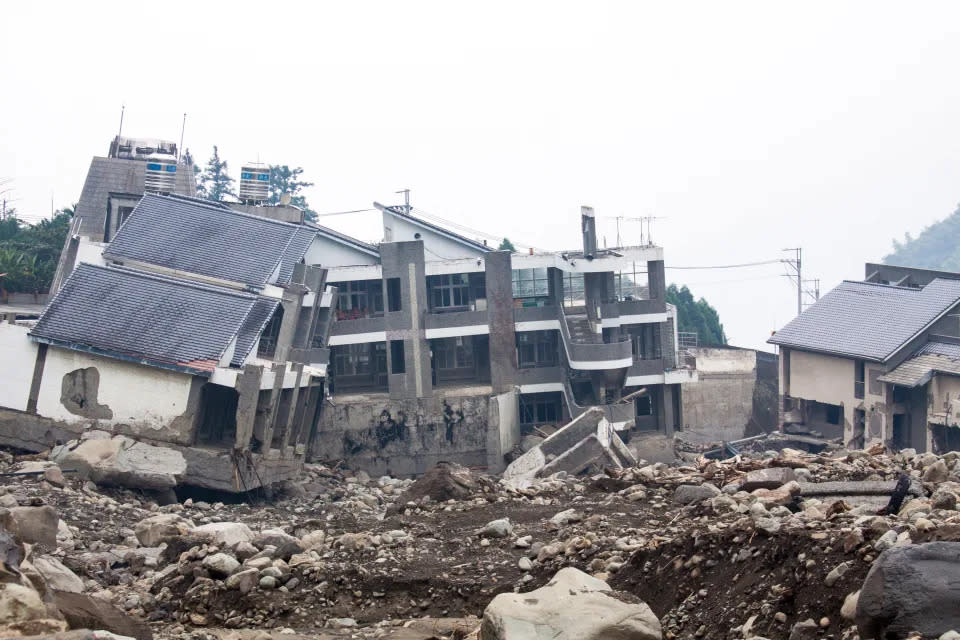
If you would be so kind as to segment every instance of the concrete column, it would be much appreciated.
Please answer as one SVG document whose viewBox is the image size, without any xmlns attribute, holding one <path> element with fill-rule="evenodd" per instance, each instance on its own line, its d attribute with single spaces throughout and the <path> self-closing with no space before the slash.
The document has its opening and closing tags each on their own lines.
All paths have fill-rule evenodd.
<svg viewBox="0 0 960 640">
<path fill-rule="evenodd" d="M 274 381 L 270 396 L 268 412 L 268 416 L 265 422 L 263 434 L 259 437 L 263 443 L 262 450 L 264 452 L 268 451 L 271 447 L 273 436 L 276 426 L 277 417 L 286 369 L 286 362 L 279 362 L 273 364 L 271 368 L 274 374 Z"/>
<path fill-rule="evenodd" d="M 244 366 L 243 371 L 237 375 L 236 388 L 239 395 L 236 416 L 236 434 L 235 449 L 248 449 L 253 433 L 259 396 L 260 382 L 263 370 L 262 366 L 248 365 Z"/>
<path fill-rule="evenodd" d="M 495 251 L 485 255 L 486 288 L 489 334 L 489 355 L 491 384 L 494 395 L 511 390 L 516 381 L 517 368 L 515 326 L 513 314 L 512 267 L 510 251 Z"/>
<path fill-rule="evenodd" d="M 432 393 L 432 377 L 429 344 L 425 338 L 424 318 L 428 311 L 423 241 L 412 241 L 385 243 L 380 245 L 382 271 L 384 280 L 398 277 L 400 281 L 401 307 L 399 311 L 385 312 L 386 337 L 388 342 L 401 339 L 404 343 L 405 371 L 401 374 L 389 374 L 390 396 L 399 399 L 430 397 Z M 388 344 L 388 362 L 391 357 Z"/>
<path fill-rule="evenodd" d="M 594 211 L 592 207 L 582 206 L 581 209 L 582 233 L 583 239 L 583 249 L 585 254 L 594 254 L 597 249 L 596 227 Z"/>
<path fill-rule="evenodd" d="M 289 446 L 292 433 L 294 429 L 294 421 L 297 411 L 297 404 L 299 400 L 304 365 L 302 363 L 292 364 L 292 372 L 295 376 L 294 384 L 290 402 L 290 406 L 284 421 L 281 450 L 285 450 Z"/>
<path fill-rule="evenodd" d="M 649 299 L 662 300 L 665 298 L 666 283 L 665 285 L 665 270 L 664 261 L 661 260 L 647 261 L 648 291 Z"/>
<path fill-rule="evenodd" d="M 664 425 L 664 434 L 668 437 L 673 437 L 676 423 L 676 418 L 674 401 L 675 385 L 663 385 L 662 389 Z"/>
<path fill-rule="evenodd" d="M 300 318 L 300 312 L 307 289 L 301 285 L 289 285 L 284 291 L 282 297 L 283 318 L 277 340 L 277 344 L 273 361 L 279 363 L 284 362 L 289 359 L 289 353 L 294 344 L 294 339 L 297 333 L 297 328 Z"/>
</svg>

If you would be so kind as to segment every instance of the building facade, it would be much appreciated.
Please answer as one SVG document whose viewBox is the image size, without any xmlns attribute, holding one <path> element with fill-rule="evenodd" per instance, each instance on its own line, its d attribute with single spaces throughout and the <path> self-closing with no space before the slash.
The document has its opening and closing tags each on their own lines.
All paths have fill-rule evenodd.
<svg viewBox="0 0 960 640">
<path fill-rule="evenodd" d="M 780 348 L 780 426 L 784 431 L 831 439 L 838 438 L 850 448 L 884 443 L 895 449 L 910 447 L 920 451 L 942 452 L 960 449 L 960 431 L 954 407 L 960 387 L 960 274 L 886 265 L 867 264 L 864 281 L 845 281 L 768 340 Z"/>
</svg>

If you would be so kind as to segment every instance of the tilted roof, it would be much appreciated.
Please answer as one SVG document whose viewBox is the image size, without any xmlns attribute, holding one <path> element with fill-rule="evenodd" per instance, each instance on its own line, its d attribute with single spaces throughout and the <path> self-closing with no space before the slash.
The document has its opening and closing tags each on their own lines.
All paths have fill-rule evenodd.
<svg viewBox="0 0 960 640">
<path fill-rule="evenodd" d="M 115 260 L 133 260 L 183 272 L 254 286 L 262 286 L 268 283 L 275 272 L 279 273 L 277 284 L 288 284 L 295 263 L 302 259 L 316 232 L 308 227 L 277 221 L 233 211 L 215 203 L 208 203 L 194 199 L 146 194 L 130 215 L 104 253 L 105 258 Z"/>
<path fill-rule="evenodd" d="M 960 301 L 960 281 L 936 279 L 921 289 L 861 282 L 845 281 L 776 333 L 767 342 L 787 347 L 876 361 L 886 361 L 902 348 L 913 338 Z"/>
<path fill-rule="evenodd" d="M 273 315 L 280 303 L 279 299 L 260 297 L 255 302 L 238 333 L 235 350 L 230 363 L 232 367 L 241 367 L 244 361 L 259 337 L 267 323 Z"/>
<path fill-rule="evenodd" d="M 249 336 L 263 326 L 262 316 L 276 308 L 277 301 L 245 292 L 122 268 L 98 266 L 80 263 L 29 333 L 38 340 L 76 350 L 92 352 L 151 365 L 204 375 L 213 371 L 233 339 L 239 335 L 233 361 L 241 363 L 257 338 Z"/>
<path fill-rule="evenodd" d="M 906 360 L 891 371 L 879 377 L 880 381 L 908 387 L 915 387 L 929 382 L 933 375 L 940 373 L 951 375 L 960 376 L 960 345 L 935 341 L 931 341 L 923 345 L 914 356 Z"/>
<path fill-rule="evenodd" d="M 427 229 L 467 246 L 472 249 L 487 252 L 494 250 L 481 242 L 473 240 L 462 235 L 413 215 L 404 210 L 404 208 L 396 206 L 386 206 L 375 202 L 374 206 L 380 210 L 408 221 L 425 229 Z"/>
</svg>

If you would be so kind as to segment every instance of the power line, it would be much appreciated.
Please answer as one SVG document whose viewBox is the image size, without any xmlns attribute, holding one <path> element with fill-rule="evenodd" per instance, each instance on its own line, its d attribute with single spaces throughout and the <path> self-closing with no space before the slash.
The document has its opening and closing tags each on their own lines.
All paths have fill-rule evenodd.
<svg viewBox="0 0 960 640">
<path fill-rule="evenodd" d="M 318 217 L 324 217 L 341 215 L 357 213 L 366 212 L 376 211 L 376 209 L 370 208 L 366 209 L 362 209 L 343 211 L 335 212 L 331 212 L 319 213 L 315 215 Z"/>
<path fill-rule="evenodd" d="M 774 259 L 776 260 L 771 260 L 737 264 L 704 266 L 664 266 L 668 269 L 695 270 L 725 269 L 734 268 L 741 268 L 765 265 L 774 264 L 779 264 L 785 261 L 781 259 Z"/>
</svg>

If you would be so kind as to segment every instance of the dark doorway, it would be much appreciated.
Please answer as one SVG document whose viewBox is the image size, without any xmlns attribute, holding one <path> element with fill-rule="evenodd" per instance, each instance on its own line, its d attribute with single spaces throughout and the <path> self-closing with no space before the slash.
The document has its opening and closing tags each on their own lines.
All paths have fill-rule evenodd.
<svg viewBox="0 0 960 640">
<path fill-rule="evenodd" d="M 893 414 L 892 434 L 891 443 L 894 449 L 899 449 L 911 447 L 911 439 L 910 426 L 907 421 L 907 416 L 904 414 Z"/>
<path fill-rule="evenodd" d="M 236 438 L 236 415 L 239 395 L 236 389 L 226 387 L 210 383 L 205 383 L 201 391 L 201 401 L 197 442 L 201 444 L 230 445 L 234 443 Z"/>
</svg>

